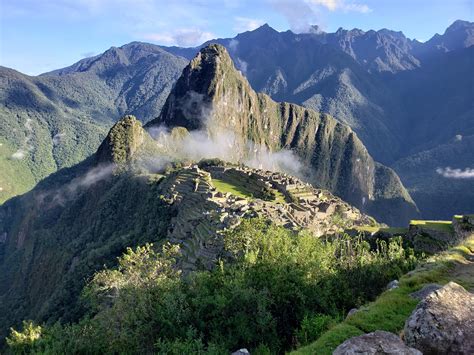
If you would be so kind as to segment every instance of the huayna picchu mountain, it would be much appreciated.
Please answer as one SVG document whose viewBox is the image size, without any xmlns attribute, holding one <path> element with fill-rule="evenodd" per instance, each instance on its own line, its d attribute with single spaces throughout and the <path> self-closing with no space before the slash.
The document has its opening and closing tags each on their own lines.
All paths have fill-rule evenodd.
<svg viewBox="0 0 474 355">
<path fill-rule="evenodd" d="M 58 171 L 42 181 L 31 191 L 8 201 L 0 207 L 0 336 L 3 340 L 9 326 L 17 326 L 22 319 L 53 322 L 57 320 L 64 322 L 75 320 L 82 316 L 83 310 L 79 295 L 84 285 L 94 272 L 105 265 L 111 266 L 126 247 L 152 242 L 159 244 L 168 241 L 181 245 L 180 266 L 184 272 L 194 270 L 198 266 L 211 267 L 220 255 L 223 245 L 222 232 L 236 227 L 245 218 L 260 217 L 293 230 L 308 229 L 317 235 L 328 235 L 354 226 L 375 225 L 374 220 L 326 190 L 318 189 L 287 174 L 251 168 L 214 159 L 197 162 L 183 160 L 157 165 L 156 159 L 169 153 L 144 130 L 140 122 L 133 116 L 125 116 L 112 128 L 96 153 L 78 165 Z"/>
<path fill-rule="evenodd" d="M 234 142 L 236 150 L 246 151 L 249 143 L 267 147 L 272 153 L 284 149 L 293 151 L 308 169 L 305 173 L 307 180 L 316 186 L 329 190 L 365 212 L 390 225 L 404 225 L 411 218 L 417 215 L 417 208 L 394 171 L 374 161 L 358 137 L 350 128 L 331 117 L 297 105 L 284 102 L 278 104 L 267 95 L 253 91 L 245 77 L 237 70 L 225 48 L 217 44 L 211 44 L 201 50 L 185 69 L 170 94 L 159 117 L 146 125 L 149 127 L 163 125 L 170 127 L 184 127 L 189 130 L 206 130 L 211 137 L 231 131 L 237 138 Z"/>
</svg>

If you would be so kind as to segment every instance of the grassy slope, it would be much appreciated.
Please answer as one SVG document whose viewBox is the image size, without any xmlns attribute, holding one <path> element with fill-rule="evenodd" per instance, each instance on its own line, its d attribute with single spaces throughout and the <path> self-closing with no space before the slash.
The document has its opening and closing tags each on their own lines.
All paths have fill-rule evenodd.
<svg viewBox="0 0 474 355">
<path fill-rule="evenodd" d="M 425 284 L 432 283 L 444 284 L 450 281 L 455 281 L 470 290 L 474 290 L 474 234 L 468 239 L 460 245 L 440 254 L 430 258 L 415 270 L 404 275 L 400 280 L 399 288 L 385 292 L 374 302 L 367 305 L 341 323 L 335 326 L 322 335 L 318 340 L 309 345 L 296 350 L 291 354 L 331 354 L 336 347 L 348 338 L 377 330 L 384 330 L 399 334 L 404 326 L 405 321 L 416 306 L 418 302 L 408 295 L 422 288 Z"/>
<path fill-rule="evenodd" d="M 28 190 L 28 188 L 34 185 L 35 179 L 24 160 L 16 160 L 9 157 L 16 152 L 15 151 L 8 142 L 0 138 L 0 204 L 10 197 L 18 195 Z"/>
</svg>

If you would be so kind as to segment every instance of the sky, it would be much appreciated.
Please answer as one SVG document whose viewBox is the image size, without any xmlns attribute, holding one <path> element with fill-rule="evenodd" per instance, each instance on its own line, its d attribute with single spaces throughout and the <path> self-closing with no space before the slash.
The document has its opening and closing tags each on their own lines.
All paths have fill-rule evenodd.
<svg viewBox="0 0 474 355">
<path fill-rule="evenodd" d="M 195 46 L 209 39 L 233 37 L 239 33 L 254 29 L 265 23 L 279 31 L 291 30 L 295 32 L 305 32 L 310 25 L 318 25 L 326 32 L 334 32 L 340 27 L 347 29 L 358 28 L 365 30 L 386 28 L 404 33 L 407 37 L 425 41 L 437 33 L 442 34 L 448 26 L 458 19 L 473 21 L 474 11 L 474 0 L 252 0 L 65 0 L 0 0 L 0 65 L 12 68 L 30 75 L 35 75 L 70 65 L 83 58 L 101 53 L 113 46 L 120 46 L 133 41 L 141 41 L 164 45 Z"/>
</svg>

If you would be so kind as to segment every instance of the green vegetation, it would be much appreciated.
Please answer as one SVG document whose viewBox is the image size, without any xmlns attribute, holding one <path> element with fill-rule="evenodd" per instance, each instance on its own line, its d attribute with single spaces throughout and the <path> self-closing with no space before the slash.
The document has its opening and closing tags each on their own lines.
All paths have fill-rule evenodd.
<svg viewBox="0 0 474 355">
<path fill-rule="evenodd" d="M 241 185 L 235 185 L 221 179 L 213 178 L 212 183 L 217 190 L 223 193 L 230 193 L 236 196 L 242 197 L 245 198 L 253 198 L 252 194 Z"/>
<path fill-rule="evenodd" d="M 294 354 L 331 354 L 337 346 L 347 339 L 359 334 L 371 332 L 377 330 L 383 330 L 398 333 L 403 329 L 405 321 L 419 302 L 408 295 L 419 290 L 428 283 L 435 283 L 444 284 L 450 281 L 454 281 L 469 289 L 474 289 L 474 270 L 465 268 L 467 258 L 474 253 L 474 235 L 460 245 L 438 255 L 432 256 L 415 270 L 401 277 L 398 288 L 384 292 L 376 301 L 365 306 L 342 322 L 329 330 L 309 346 L 298 349 Z"/>
<path fill-rule="evenodd" d="M 6 202 L 4 208 L 15 206 L 16 218 L 3 219 L 0 224 L 0 235 L 4 232 L 11 234 L 20 227 L 28 237 L 15 239 L 10 249 L 8 244 L 0 244 L 0 294 L 4 295 L 8 292 L 16 297 L 4 297 L 0 303 L 0 337 L 4 338 L 9 326 L 18 326 L 23 319 L 46 319 L 52 322 L 57 320 L 74 321 L 84 313 L 84 306 L 79 298 L 82 288 L 91 276 L 106 265 L 110 267 L 116 265 L 116 257 L 122 254 L 127 246 L 159 241 L 168 228 L 171 210 L 159 199 L 160 191 L 158 185 L 160 177 L 152 175 L 149 182 L 147 177 L 122 175 L 109 177 L 90 186 L 75 189 L 74 196 L 68 195 L 70 184 L 57 186 L 58 182 L 72 181 L 90 171 L 90 165 L 82 164 L 70 169 L 61 170 L 45 180 L 32 191 L 22 196 Z M 22 218 L 36 221 L 22 228 Z M 26 299 L 33 299 L 35 303 L 25 302 Z M 28 281 L 33 287 L 25 287 Z M 43 198 L 41 204 L 38 196 Z"/>
<path fill-rule="evenodd" d="M 225 252 L 213 271 L 193 272 L 183 277 L 175 266 L 179 259 L 179 247 L 167 244 L 160 247 L 147 244 L 134 250 L 129 249 L 119 260 L 118 267 L 97 272 L 82 293 L 89 310 L 80 322 L 67 325 L 42 326 L 40 337 L 31 342 L 20 341 L 30 333 L 28 326 L 23 332 L 12 332 L 9 338 L 10 349 L 36 353 L 198 353 L 205 354 L 225 353 L 245 346 L 256 354 L 278 353 L 312 341 L 327 329 L 335 324 L 346 311 L 376 297 L 389 280 L 396 278 L 414 266 L 414 256 L 402 248 L 400 239 L 389 243 L 381 242 L 372 251 L 368 243 L 343 236 L 331 242 L 325 242 L 306 232 L 295 233 L 260 220 L 246 220 L 236 229 L 225 234 Z M 358 332 L 356 328 L 351 328 L 354 334 Z"/>
<path fill-rule="evenodd" d="M 12 159 L 11 157 L 15 152 L 15 150 L 11 148 L 6 140 L 0 139 L 0 167 L 1 165 L 0 174 L 0 205 L 9 198 L 23 193 L 33 186 L 35 182 L 35 179 L 28 167 L 27 161 L 16 159 Z"/>
</svg>

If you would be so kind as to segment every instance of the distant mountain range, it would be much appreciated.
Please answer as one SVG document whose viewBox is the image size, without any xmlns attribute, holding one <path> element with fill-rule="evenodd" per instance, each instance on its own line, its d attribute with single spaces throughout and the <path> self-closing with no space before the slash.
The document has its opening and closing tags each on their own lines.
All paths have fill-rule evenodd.
<svg viewBox="0 0 474 355">
<path fill-rule="evenodd" d="M 277 32 L 267 25 L 232 38 L 209 41 L 224 45 L 237 66 L 255 91 L 269 94 L 274 100 L 291 102 L 331 115 L 353 129 L 375 159 L 396 169 L 425 218 L 449 218 L 452 214 L 473 212 L 474 206 L 474 178 L 449 177 L 441 172 L 448 167 L 463 171 L 474 166 L 473 152 L 474 120 L 474 23 L 456 20 L 445 32 L 423 43 L 408 39 L 402 33 L 384 29 L 379 31 L 339 30 L 334 33 L 325 33 L 315 26 L 310 33 Z M 0 171 L 0 201 L 31 188 L 35 182 L 58 168 L 71 165 L 92 153 L 109 126 L 124 113 L 136 114 L 144 123 L 158 117 L 165 100 L 183 68 L 204 44 L 195 48 L 164 47 L 134 42 L 119 48 L 112 48 L 98 56 L 82 60 L 72 66 L 35 77 L 28 77 L 5 67 L 0 70 L 0 98 L 2 102 L 0 133 L 0 162 L 8 168 Z M 443 159 L 432 158 L 442 155 Z"/>
</svg>

